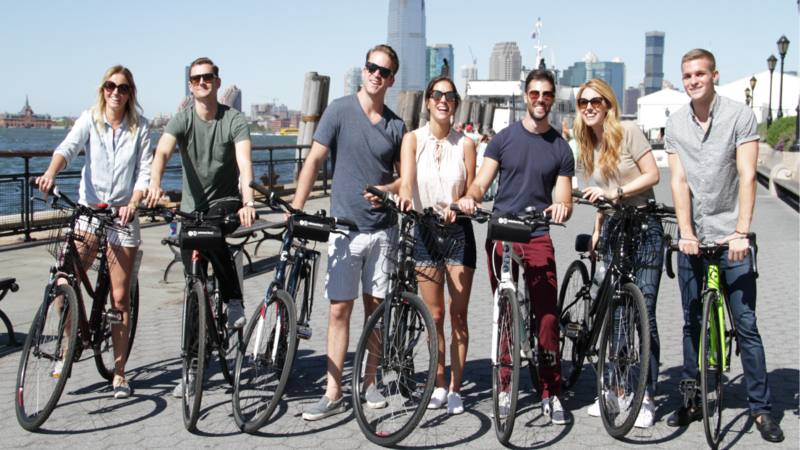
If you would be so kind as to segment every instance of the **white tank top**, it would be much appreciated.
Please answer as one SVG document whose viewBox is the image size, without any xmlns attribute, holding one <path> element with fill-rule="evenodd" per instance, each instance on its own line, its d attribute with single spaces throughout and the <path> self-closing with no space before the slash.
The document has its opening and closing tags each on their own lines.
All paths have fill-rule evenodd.
<svg viewBox="0 0 800 450">
<path fill-rule="evenodd" d="M 417 140 L 416 163 L 416 172 L 413 185 L 412 200 L 413 208 L 420 213 L 425 207 L 431 207 L 436 211 L 441 211 L 460 198 L 466 193 L 467 171 L 464 159 L 464 134 L 456 131 L 452 128 L 446 137 L 440 141 L 430 131 L 429 124 L 414 131 Z"/>
</svg>

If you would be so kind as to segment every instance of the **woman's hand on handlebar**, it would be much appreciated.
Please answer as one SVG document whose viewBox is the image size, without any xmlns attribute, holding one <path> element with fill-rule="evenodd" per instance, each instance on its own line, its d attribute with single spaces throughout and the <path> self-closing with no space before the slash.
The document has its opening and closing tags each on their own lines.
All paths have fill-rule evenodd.
<svg viewBox="0 0 800 450">
<path fill-rule="evenodd" d="M 582 198 L 587 199 L 592 203 L 596 202 L 598 198 L 603 197 L 608 200 L 613 201 L 617 199 L 617 195 L 616 191 L 606 191 L 599 187 L 593 186 L 582 190 L 583 194 L 584 194 Z"/>
<path fill-rule="evenodd" d="M 55 185 L 55 180 L 56 176 L 48 171 L 43 175 L 37 178 L 36 181 L 38 187 L 41 192 L 49 196 L 51 190 Z"/>
<path fill-rule="evenodd" d="M 138 208 L 132 202 L 129 204 L 118 208 L 118 217 L 120 220 L 120 225 L 124 227 L 134 219 L 136 212 Z"/>
<path fill-rule="evenodd" d="M 445 224 L 447 224 L 454 223 L 456 219 L 456 212 L 452 211 L 449 206 L 442 210 L 442 219 Z"/>
<path fill-rule="evenodd" d="M 411 210 L 412 208 L 412 201 L 408 198 L 401 196 L 398 194 L 395 199 L 397 205 L 400 210 L 401 211 L 406 212 Z"/>
</svg>

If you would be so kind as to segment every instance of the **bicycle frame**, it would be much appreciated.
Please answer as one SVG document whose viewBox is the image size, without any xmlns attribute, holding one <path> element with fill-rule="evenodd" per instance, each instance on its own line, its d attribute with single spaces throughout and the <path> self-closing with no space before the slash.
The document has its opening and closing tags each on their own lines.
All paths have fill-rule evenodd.
<svg viewBox="0 0 800 450">
<path fill-rule="evenodd" d="M 499 364 L 497 351 L 498 351 L 497 341 L 499 337 L 498 326 L 500 311 L 500 295 L 505 290 L 511 290 L 516 296 L 516 286 L 513 279 L 512 272 L 512 259 L 512 255 L 514 255 L 512 242 L 498 241 L 494 245 L 502 245 L 502 263 L 499 283 L 493 297 L 492 317 L 493 317 L 491 360 L 493 366 Z M 524 270 L 520 261 L 515 260 L 513 263 L 519 264 L 519 271 Z M 521 272 L 519 276 L 524 276 Z"/>
<path fill-rule="evenodd" d="M 200 300 L 205 305 L 197 305 L 200 307 L 204 307 L 209 314 L 206 315 L 209 329 L 209 335 L 211 336 L 212 348 L 220 350 L 227 354 L 228 350 L 224 350 L 219 338 L 219 328 L 213 313 L 214 309 L 211 303 L 211 297 L 208 292 L 203 273 L 200 266 L 200 262 L 201 258 L 205 259 L 198 250 L 193 250 L 191 260 L 191 272 L 185 276 L 185 288 L 183 312 L 183 323 L 185 323 L 187 316 L 188 304 L 187 300 L 192 285 L 196 282 L 202 282 L 204 289 L 204 301 Z M 190 343 L 186 341 L 190 338 L 185 335 L 185 326 L 181 327 L 182 332 L 181 345 L 182 355 L 184 355 L 189 347 Z M 237 330 L 228 330 L 227 332 L 232 334 Z"/>
</svg>

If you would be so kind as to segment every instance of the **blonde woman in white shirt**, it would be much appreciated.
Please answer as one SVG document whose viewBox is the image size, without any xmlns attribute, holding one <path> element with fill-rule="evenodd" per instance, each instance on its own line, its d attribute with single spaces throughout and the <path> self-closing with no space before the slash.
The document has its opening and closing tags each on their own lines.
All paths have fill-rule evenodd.
<svg viewBox="0 0 800 450">
<path fill-rule="evenodd" d="M 476 153 L 474 141 L 452 127 L 452 121 L 460 101 L 454 82 L 447 76 L 438 76 L 430 82 L 425 92 L 425 100 L 430 119 L 427 125 L 404 136 L 401 152 L 401 185 L 398 196 L 400 206 L 407 210 L 412 208 L 420 212 L 427 207 L 431 207 L 436 211 L 443 211 L 446 222 L 456 222 L 451 225 L 455 237 L 465 242 L 464 249 L 449 257 L 442 267 L 435 267 L 423 245 L 419 244 L 416 252 L 421 256 L 416 263 L 420 270 L 443 270 L 450 295 L 449 312 L 452 330 L 450 340 L 451 368 L 451 379 L 448 392 L 445 381 L 445 350 L 444 327 L 445 308 L 444 287 L 422 277 L 418 278 L 420 291 L 434 318 L 439 340 L 439 360 L 435 388 L 428 409 L 437 409 L 447 404 L 448 414 L 460 414 L 465 411 L 460 395 L 460 388 L 469 340 L 467 317 L 468 305 L 476 261 L 476 249 L 471 220 L 455 221 L 455 214 L 448 206 L 463 196 L 475 177 Z"/>
<path fill-rule="evenodd" d="M 130 70 L 118 65 L 107 70 L 97 91 L 95 104 L 78 118 L 69 134 L 55 151 L 48 169 L 37 181 L 39 189 L 47 194 L 55 183 L 57 175 L 71 163 L 81 150 L 86 150 L 79 191 L 80 203 L 96 207 L 100 202 L 119 208 L 118 226 L 128 226 L 129 234 L 107 230 L 110 245 L 108 251 L 116 264 L 109 264 L 111 288 L 112 307 L 123 312 L 123 322 L 112 326 L 112 339 L 115 358 L 115 369 L 112 384 L 115 398 L 125 398 L 131 394 L 131 388 L 124 376 L 130 327 L 130 301 L 129 294 L 135 260 L 141 242 L 138 216 L 134 203 L 142 200 L 144 190 L 148 185 L 153 153 L 150 142 L 149 122 L 139 113 L 141 109 L 136 99 L 136 87 Z M 86 229 L 91 228 L 91 224 L 85 223 Z"/>
</svg>

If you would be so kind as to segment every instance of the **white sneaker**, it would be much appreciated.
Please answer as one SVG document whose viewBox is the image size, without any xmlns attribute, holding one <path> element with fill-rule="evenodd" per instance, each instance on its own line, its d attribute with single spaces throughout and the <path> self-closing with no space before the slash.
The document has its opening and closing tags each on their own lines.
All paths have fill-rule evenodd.
<svg viewBox="0 0 800 450">
<path fill-rule="evenodd" d="M 510 409 L 510 400 L 509 396 L 507 392 L 500 392 L 498 395 L 499 417 L 504 420 L 508 416 Z M 490 417 L 493 418 L 495 417 L 494 408 L 490 412 Z"/>
<path fill-rule="evenodd" d="M 553 424 L 563 425 L 569 423 L 570 420 L 566 413 L 557 396 L 551 396 L 542 400 L 542 404 L 543 414 L 550 417 Z"/>
<path fill-rule="evenodd" d="M 426 409 L 437 409 L 441 408 L 444 404 L 446 400 L 448 400 L 447 390 L 445 388 L 437 387 L 433 392 L 429 403 Z"/>
<path fill-rule="evenodd" d="M 463 403 L 460 396 L 460 393 L 456 392 L 449 392 L 447 397 L 448 405 L 448 414 L 452 415 L 456 415 L 464 413 L 464 408 Z"/>
<path fill-rule="evenodd" d="M 63 360 L 58 360 L 55 364 L 53 371 L 51 372 L 51 376 L 55 378 L 59 378 L 60 377 L 63 370 L 63 366 L 64 364 Z"/>
<path fill-rule="evenodd" d="M 226 311 L 227 317 L 227 329 L 242 329 L 246 323 L 246 319 L 244 313 L 243 301 L 241 299 L 235 300 L 231 299 L 228 303 Z"/>
<path fill-rule="evenodd" d="M 620 400 L 615 391 L 604 391 L 604 398 L 610 414 L 620 414 L 620 403 L 626 401 L 625 396 Z M 595 402 L 590 407 L 588 411 L 588 415 L 594 417 L 601 417 L 600 399 L 596 398 Z M 627 409 L 627 403 L 624 408 Z"/>
<path fill-rule="evenodd" d="M 648 399 L 650 398 L 645 397 L 635 423 L 634 422 L 634 427 L 639 428 L 649 428 L 654 426 L 654 404 Z"/>
</svg>

